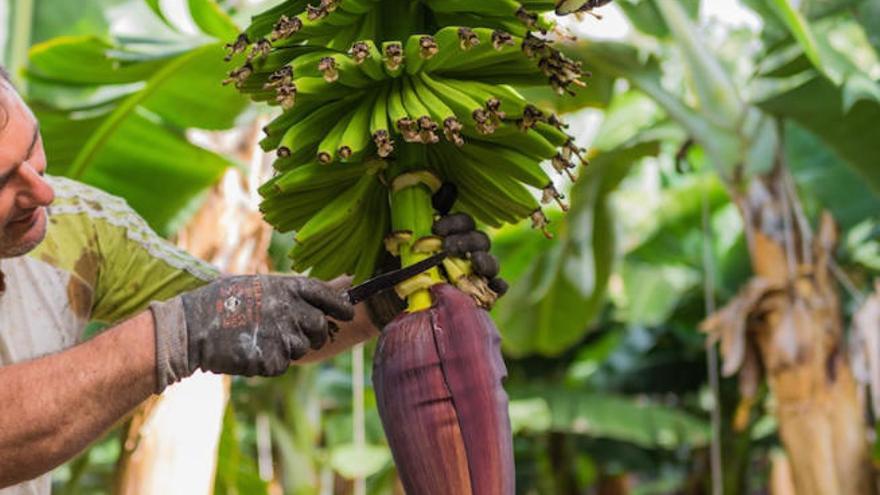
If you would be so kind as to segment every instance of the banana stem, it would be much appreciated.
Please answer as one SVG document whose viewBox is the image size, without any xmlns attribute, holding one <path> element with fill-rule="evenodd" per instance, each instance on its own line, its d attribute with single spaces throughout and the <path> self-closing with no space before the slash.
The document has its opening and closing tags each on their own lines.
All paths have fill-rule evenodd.
<svg viewBox="0 0 880 495">
<path fill-rule="evenodd" d="M 394 231 L 409 231 L 413 233 L 409 241 L 400 246 L 401 265 L 405 267 L 427 258 L 431 254 L 425 253 L 413 252 L 412 247 L 416 240 L 432 235 L 431 230 L 434 212 L 431 200 L 432 192 L 426 185 L 418 183 L 392 192 L 391 197 L 392 226 Z M 424 151 L 422 146 L 404 146 L 395 171 L 399 174 L 419 168 L 418 164 L 424 163 Z M 425 310 L 431 307 L 432 301 L 429 291 L 425 288 L 417 290 L 407 297 L 408 311 L 413 312 Z M 435 284 L 443 281 L 438 269 L 434 268 L 425 273 Z M 416 152 L 411 155 L 406 153 L 405 149 Z"/>
</svg>

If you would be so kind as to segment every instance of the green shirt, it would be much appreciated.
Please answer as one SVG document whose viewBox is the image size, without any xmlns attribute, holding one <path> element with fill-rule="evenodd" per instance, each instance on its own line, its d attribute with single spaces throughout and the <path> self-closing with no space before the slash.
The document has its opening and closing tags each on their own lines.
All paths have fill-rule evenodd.
<svg viewBox="0 0 880 495">
<path fill-rule="evenodd" d="M 142 311 L 152 300 L 164 300 L 182 292 L 202 285 L 218 275 L 213 268 L 187 254 L 155 234 L 139 216 L 121 199 L 72 180 L 48 176 L 57 198 L 48 209 L 47 237 L 36 249 L 24 256 L 0 260 L 0 269 L 5 277 L 5 291 L 0 294 L 0 366 L 22 361 L 63 350 L 80 342 L 90 321 L 116 322 Z M 48 495 L 51 489 L 49 474 L 31 481 L 1 490 L 0 495 Z"/>
</svg>

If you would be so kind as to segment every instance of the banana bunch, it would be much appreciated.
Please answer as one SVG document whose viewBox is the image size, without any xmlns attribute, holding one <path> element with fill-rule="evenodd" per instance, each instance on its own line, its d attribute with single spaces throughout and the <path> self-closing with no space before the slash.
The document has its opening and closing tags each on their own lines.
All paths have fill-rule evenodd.
<svg viewBox="0 0 880 495">
<path fill-rule="evenodd" d="M 460 192 L 457 207 L 487 225 L 498 226 L 528 218 L 548 235 L 541 203 L 557 202 L 566 209 L 552 179 L 540 165 L 548 161 L 559 174 L 572 179 L 583 155 L 559 119 L 529 103 L 513 86 L 549 85 L 560 94 L 571 93 L 573 88 L 584 85 L 582 67 L 559 52 L 545 34 L 555 27 L 537 11 L 554 9 L 556 1 L 467 0 L 322 0 L 315 6 L 303 0 L 289 0 L 255 17 L 251 26 L 228 46 L 230 61 L 239 62 L 226 81 L 256 101 L 281 107 L 282 113 L 265 127 L 264 150 L 275 150 L 277 175 L 262 187 L 264 217 L 280 231 L 296 231 L 296 245 L 292 253 L 296 270 L 311 269 L 312 275 L 326 278 L 353 272 L 358 280 L 371 276 L 388 232 L 415 231 L 412 225 L 392 221 L 395 177 L 418 170 L 433 177 L 420 185 L 432 191 L 442 182 L 453 182 Z M 431 234 L 423 231 L 414 240 Z"/>
<path fill-rule="evenodd" d="M 255 17 L 251 26 L 228 46 L 228 59 L 237 63 L 226 81 L 255 100 L 280 107 L 280 115 L 264 127 L 263 149 L 276 151 L 275 176 L 260 188 L 264 217 L 280 231 L 295 231 L 294 268 L 324 279 L 348 272 L 358 281 L 372 276 L 383 249 L 409 266 L 444 248 L 449 256 L 442 264 L 395 286 L 398 295 L 407 300 L 407 310 L 386 326 L 377 346 L 373 376 L 379 411 L 406 492 L 415 495 L 437 493 L 514 495 L 515 476 L 507 399 L 502 386 L 505 374 L 498 332 L 485 310 L 504 289 L 476 275 L 481 261 L 472 251 L 488 251 L 488 236 L 479 250 L 458 249 L 449 231 L 435 227 L 435 215 L 458 211 L 494 227 L 528 218 L 549 237 L 542 204 L 554 202 L 567 209 L 551 175 L 574 180 L 576 167 L 587 162 L 560 119 L 528 102 L 515 87 L 547 85 L 561 96 L 584 84 L 582 67 L 552 46 L 554 26 L 541 11 L 583 11 L 604 0 L 581 2 L 550 0 L 312 0 L 288 0 Z"/>
</svg>

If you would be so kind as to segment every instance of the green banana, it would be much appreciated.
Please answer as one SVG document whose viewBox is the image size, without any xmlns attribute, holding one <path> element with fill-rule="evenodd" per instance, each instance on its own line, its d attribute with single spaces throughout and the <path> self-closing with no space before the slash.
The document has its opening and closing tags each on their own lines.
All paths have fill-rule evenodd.
<svg viewBox="0 0 880 495">
<path fill-rule="evenodd" d="M 431 72 L 451 59 L 459 57 L 479 46 L 482 42 L 481 38 L 469 27 L 447 26 L 439 30 L 433 37 L 437 47 L 437 53 L 429 59 L 424 61 L 421 68 L 423 72 Z"/>
<path fill-rule="evenodd" d="M 436 133 L 438 127 L 437 123 L 432 120 L 430 111 L 425 106 L 419 98 L 415 91 L 410 77 L 401 77 L 402 85 L 402 97 L 407 113 L 415 119 L 418 127 L 418 141 L 425 144 L 432 144 L 438 142 L 439 138 Z"/>
<path fill-rule="evenodd" d="M 350 49 L 349 53 L 356 64 L 360 65 L 362 72 L 375 81 L 381 81 L 387 79 L 387 75 L 384 69 L 381 53 L 374 43 L 369 40 L 355 42 Z"/>
<path fill-rule="evenodd" d="M 451 85 L 431 77 L 424 73 L 420 73 L 420 77 L 427 87 L 431 89 L 434 93 L 437 96 L 452 109 L 466 127 L 470 125 L 474 125 L 477 131 L 483 134 L 489 134 L 494 132 L 495 128 L 487 111 L 486 112 L 481 103 Z"/>
<path fill-rule="evenodd" d="M 378 156 L 382 158 L 388 157 L 394 150 L 394 143 L 391 138 L 388 114 L 388 99 L 392 86 L 390 85 L 384 85 L 379 91 L 374 102 L 373 108 L 370 119 L 370 127 L 369 131 L 376 147 Z"/>
<path fill-rule="evenodd" d="M 381 192 L 374 197 L 365 217 L 369 220 L 362 223 L 369 228 L 369 233 L 363 244 L 363 249 L 357 250 L 360 255 L 354 271 L 354 283 L 359 283 L 372 277 L 376 270 L 376 265 L 383 249 L 383 240 L 389 230 L 390 222 L 387 196 Z"/>
<path fill-rule="evenodd" d="M 516 13 L 518 10 L 523 8 L 520 2 L 513 0 L 482 0 L 478 1 L 468 0 L 423 0 L 426 5 L 432 10 L 436 12 L 453 13 L 471 13 L 502 16 L 509 16 Z"/>
<path fill-rule="evenodd" d="M 392 84 L 387 100 L 387 114 L 396 130 L 400 133 L 405 142 L 419 142 L 418 127 L 416 120 L 411 117 L 404 105 L 403 94 L 404 91 L 401 79 L 395 79 Z"/>
<path fill-rule="evenodd" d="M 282 16 L 294 16 L 298 13 L 303 11 L 310 0 L 288 0 L 256 15 L 252 17 L 250 25 L 244 33 L 247 38 L 251 40 L 259 39 L 267 36 L 272 31 L 278 20 Z"/>
<path fill-rule="evenodd" d="M 477 72 L 483 67 L 518 59 L 527 59 L 519 48 L 522 42 L 522 38 L 518 38 L 502 31 L 485 28 L 476 28 L 472 30 L 481 42 L 469 50 L 467 56 L 447 57 L 431 65 L 432 72 L 443 73 L 458 71 L 462 72 L 472 69 Z"/>
<path fill-rule="evenodd" d="M 377 6 L 377 2 L 370 0 L 342 0 L 340 3 L 338 8 L 343 11 L 348 13 L 362 15 L 373 11 Z"/>
<path fill-rule="evenodd" d="M 260 209 L 266 220 L 281 232 L 286 232 L 299 229 L 326 205 L 338 196 L 340 190 L 350 187 L 356 182 L 352 180 L 351 184 L 341 182 L 333 187 L 301 192 L 294 195 L 276 196 L 268 197 L 261 202 Z"/>
<path fill-rule="evenodd" d="M 540 161 L 553 158 L 558 152 L 557 146 L 554 145 L 544 137 L 541 133 L 530 130 L 521 131 L 517 129 L 513 132 L 502 133 L 498 132 L 491 135 L 485 136 L 475 136 L 477 140 L 515 150 L 520 153 L 527 156 L 533 160 Z M 512 125 L 506 125 L 513 130 L 517 128 Z"/>
<path fill-rule="evenodd" d="M 497 173 L 495 169 L 484 167 L 481 162 L 475 161 L 459 151 L 444 146 L 437 152 L 443 158 L 445 163 L 455 163 L 456 167 L 447 167 L 446 172 L 459 187 L 463 187 L 473 192 L 473 197 L 482 199 L 486 203 L 483 207 L 486 211 L 493 214 L 497 219 L 510 223 L 515 223 L 519 219 L 529 215 L 539 204 L 527 189 L 515 179 L 504 173 Z"/>
<path fill-rule="evenodd" d="M 361 16 L 351 24 L 339 27 L 338 29 L 324 44 L 329 48 L 341 51 L 347 50 L 358 38 L 362 31 L 366 16 Z"/>
<path fill-rule="evenodd" d="M 317 156 L 318 161 L 323 164 L 331 164 L 338 156 L 338 151 L 341 144 L 343 135 L 350 124 L 353 112 L 350 111 L 343 116 L 337 116 L 338 120 L 329 130 L 321 129 L 325 133 L 323 138 L 318 145 Z"/>
<path fill-rule="evenodd" d="M 299 192 L 332 187 L 344 182 L 355 180 L 368 171 L 368 166 L 363 163 L 329 168 L 319 163 L 310 163 L 274 177 L 259 188 L 259 193 L 265 197 L 276 194 Z"/>
<path fill-rule="evenodd" d="M 336 199 L 329 203 L 300 230 L 296 234 L 295 240 L 300 243 L 305 243 L 324 233 L 333 231 L 349 217 L 357 213 L 362 207 L 368 196 L 368 191 L 378 181 L 374 175 L 364 174 L 355 185 L 338 195 Z"/>
<path fill-rule="evenodd" d="M 404 59 L 404 49 L 401 43 L 396 41 L 382 43 L 382 50 L 384 66 L 386 72 L 390 77 L 395 78 L 399 76 L 403 73 L 405 60 Z"/>
<path fill-rule="evenodd" d="M 463 128 L 454 111 L 450 108 L 418 77 L 414 77 L 410 79 L 414 92 L 430 113 L 435 122 L 442 123 L 443 131 L 445 137 L 448 141 L 460 146 L 465 143 L 461 135 Z"/>
<path fill-rule="evenodd" d="M 407 74 L 412 75 L 420 71 L 423 65 L 424 61 L 431 59 L 438 53 L 439 49 L 436 41 L 432 36 L 426 35 L 411 35 L 407 41 L 404 49 L 406 64 L 405 69 Z"/>
<path fill-rule="evenodd" d="M 552 182 L 548 175 L 542 169 L 539 161 L 510 148 L 486 145 L 485 143 L 471 142 L 461 148 L 463 153 L 473 160 L 481 164 L 484 168 L 493 170 L 499 174 L 506 174 L 521 182 L 536 188 L 542 189 Z"/>
<path fill-rule="evenodd" d="M 353 157 L 359 157 L 367 147 L 371 140 L 370 127 L 371 116 L 374 108 L 375 95 L 369 96 L 365 95 L 357 105 L 341 138 L 337 153 L 342 162 L 346 162 L 351 161 Z"/>
<path fill-rule="evenodd" d="M 338 119 L 339 113 L 352 104 L 352 99 L 342 99 L 318 108 L 296 123 L 289 128 L 279 142 L 279 149 L 286 149 L 291 153 L 299 149 L 313 146 L 320 142 L 327 129 L 333 125 Z"/>
</svg>

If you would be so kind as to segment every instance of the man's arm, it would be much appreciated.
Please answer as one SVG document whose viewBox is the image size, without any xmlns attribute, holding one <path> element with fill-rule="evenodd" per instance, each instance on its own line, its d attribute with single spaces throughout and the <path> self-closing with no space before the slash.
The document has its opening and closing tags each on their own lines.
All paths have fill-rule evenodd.
<svg viewBox="0 0 880 495">
<path fill-rule="evenodd" d="M 0 488 L 31 479 L 50 470 L 76 455 L 131 410 L 154 392 L 156 385 L 154 326 L 151 313 L 147 311 L 118 325 L 89 341 L 65 351 L 31 361 L 0 367 Z"/>
<path fill-rule="evenodd" d="M 0 488 L 34 478 L 56 467 L 79 453 L 156 390 L 156 366 L 154 322 L 151 311 L 146 311 L 109 329 L 88 342 L 59 353 L 26 362 L 0 367 Z M 378 334 L 363 305 L 357 307 L 355 319 L 347 322 L 336 320 L 339 330 L 334 341 L 300 359 L 296 363 L 318 361 L 343 351 Z"/>
</svg>

